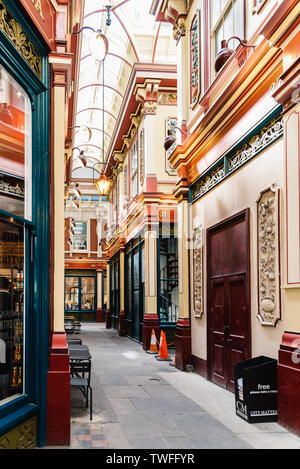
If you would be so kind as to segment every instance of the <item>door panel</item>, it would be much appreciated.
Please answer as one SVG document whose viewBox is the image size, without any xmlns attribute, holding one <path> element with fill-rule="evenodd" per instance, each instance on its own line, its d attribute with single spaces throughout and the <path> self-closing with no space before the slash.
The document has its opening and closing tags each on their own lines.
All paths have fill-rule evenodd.
<svg viewBox="0 0 300 469">
<path fill-rule="evenodd" d="M 140 305 L 140 292 L 139 287 L 140 283 L 139 274 L 139 253 L 137 249 L 133 255 L 133 309 L 132 320 L 133 336 L 135 339 L 139 339 Z"/>
<path fill-rule="evenodd" d="M 228 349 L 228 388 L 232 391 L 234 391 L 234 363 L 245 360 L 248 356 L 247 352 L 248 346 L 248 320 L 246 312 L 246 275 L 242 275 L 240 276 L 233 276 L 228 279 L 228 322 L 229 328 Z"/>
<path fill-rule="evenodd" d="M 207 239 L 208 293 L 208 309 L 210 313 L 208 319 L 208 371 L 210 379 L 224 388 L 234 391 L 234 363 L 250 358 L 250 328 L 249 313 L 250 309 L 249 298 L 249 211 L 247 210 L 208 230 Z"/>
<path fill-rule="evenodd" d="M 224 342 L 225 308 L 225 279 L 219 279 L 217 280 L 213 280 L 211 285 L 212 297 L 212 301 L 213 301 L 211 310 L 212 320 L 212 329 L 211 333 L 212 339 L 212 358 L 213 366 L 212 381 L 224 387 L 226 386 L 226 375 L 225 377 L 226 369 L 225 361 Z"/>
<path fill-rule="evenodd" d="M 246 300 L 246 292 L 245 275 L 235 276 L 225 277 L 221 279 L 215 279 L 211 281 L 212 300 L 213 304 L 211 310 L 212 332 L 211 330 L 212 350 L 212 381 L 230 390 L 234 390 L 233 366 L 236 362 L 244 360 L 247 356 L 247 333 Z"/>
</svg>

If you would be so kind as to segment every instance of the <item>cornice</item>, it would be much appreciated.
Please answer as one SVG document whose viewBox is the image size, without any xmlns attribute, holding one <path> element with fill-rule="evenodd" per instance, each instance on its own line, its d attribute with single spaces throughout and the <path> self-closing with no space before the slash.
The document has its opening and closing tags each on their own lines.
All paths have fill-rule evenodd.
<svg viewBox="0 0 300 469">
<path fill-rule="evenodd" d="M 298 57 L 292 65 L 280 76 L 275 88 L 276 88 L 272 96 L 276 101 L 278 103 L 283 105 L 284 109 L 283 113 L 287 112 L 300 101 L 300 57 Z"/>
<path fill-rule="evenodd" d="M 115 125 L 113 133 L 110 140 L 110 145 L 107 152 L 107 161 L 111 162 L 115 148 L 116 142 L 121 130 L 121 127 L 124 122 L 124 117 L 129 106 L 130 100 L 134 99 L 137 103 L 135 112 L 130 114 L 129 119 L 133 116 L 138 116 L 142 105 L 142 103 L 137 100 L 135 96 L 136 86 L 138 83 L 142 88 L 146 80 L 150 81 L 160 80 L 166 78 L 177 80 L 177 66 L 172 64 L 141 63 L 135 63 L 132 69 L 127 86 Z M 128 123 L 128 132 L 129 134 L 133 124 Z M 106 171 L 110 173 L 110 168 L 107 167 Z"/>
<path fill-rule="evenodd" d="M 170 157 L 170 164 L 177 169 L 180 165 L 189 163 L 197 152 L 198 154 L 203 144 L 211 134 L 221 129 L 230 114 L 239 112 L 248 96 L 254 95 L 262 81 L 262 75 L 267 80 L 269 76 L 273 76 L 276 68 L 275 82 L 282 72 L 282 66 L 283 50 L 280 48 L 286 40 L 287 35 L 291 33 L 299 22 L 299 16 L 300 6 L 298 0 L 284 0 L 257 34 L 265 37 L 240 68 L 227 87 L 210 107 L 210 100 L 223 80 L 225 74 L 229 73 L 240 53 L 240 48 L 237 49 L 199 102 L 199 109 L 192 121 L 188 123 L 187 127 L 190 134 L 182 145 L 178 145 Z"/>
<path fill-rule="evenodd" d="M 182 163 L 186 164 L 191 161 L 195 154 L 199 152 L 203 144 L 209 137 L 213 133 L 217 133 L 220 129 L 224 128 L 225 122 L 229 120 L 231 115 L 236 114 L 244 105 L 245 100 L 261 86 L 262 76 L 267 78 L 268 74 L 274 74 L 274 69 L 278 70 L 276 80 L 282 71 L 282 51 L 269 47 L 266 41 L 259 46 L 260 52 L 260 58 L 250 57 L 232 81 L 224 91 L 204 114 L 202 110 L 203 118 L 186 139 L 182 145 L 178 145 L 170 157 L 170 164 L 176 169 Z M 200 104 L 209 100 L 210 96 L 208 91 L 200 101 Z M 214 84 L 214 87 L 218 85 Z"/>
</svg>

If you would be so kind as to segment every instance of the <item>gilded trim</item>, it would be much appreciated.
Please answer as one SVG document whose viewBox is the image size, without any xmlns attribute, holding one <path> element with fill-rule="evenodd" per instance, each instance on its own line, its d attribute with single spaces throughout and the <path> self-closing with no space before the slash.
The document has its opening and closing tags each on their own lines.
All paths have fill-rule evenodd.
<svg viewBox="0 0 300 469">
<path fill-rule="evenodd" d="M 223 156 L 194 182 L 191 187 L 191 200 L 194 202 L 203 196 L 214 187 L 236 171 L 242 167 L 264 150 L 270 145 L 283 136 L 283 120 L 282 116 L 273 119 L 259 129 L 257 128 L 256 133 L 248 135 L 248 141 L 234 150 L 232 150 Z"/>
<path fill-rule="evenodd" d="M 4 435 L 0 437 L 0 449 L 31 449 L 36 447 L 37 435 L 37 420 L 36 416 L 18 426 L 11 431 Z"/>
<path fill-rule="evenodd" d="M 14 46 L 26 61 L 34 72 L 41 78 L 42 60 L 41 56 L 20 25 L 14 18 L 3 2 L 4 1 L 0 0 L 0 29 L 12 43 Z"/>
</svg>

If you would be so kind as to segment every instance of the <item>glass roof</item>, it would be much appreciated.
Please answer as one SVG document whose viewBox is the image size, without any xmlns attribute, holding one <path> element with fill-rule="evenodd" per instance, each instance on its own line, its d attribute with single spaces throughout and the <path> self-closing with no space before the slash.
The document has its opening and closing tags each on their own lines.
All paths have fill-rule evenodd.
<svg viewBox="0 0 300 469">
<path fill-rule="evenodd" d="M 82 137 L 82 132 L 75 130 L 74 145 L 84 151 L 90 168 L 98 161 L 104 160 L 118 116 L 133 64 L 137 62 L 148 63 L 176 63 L 176 49 L 172 34 L 172 25 L 165 23 L 159 23 L 155 21 L 155 17 L 149 13 L 152 0 L 104 0 L 103 4 L 97 0 L 85 0 L 83 25 L 103 32 L 108 40 L 108 52 L 103 62 L 97 61 L 91 54 L 89 47 L 89 38 L 93 31 L 86 29 L 80 34 L 81 42 L 81 55 L 79 73 L 78 93 L 75 126 L 86 125 L 92 130 L 92 135 L 87 144 Z M 92 174 L 86 168 L 82 168 L 78 157 L 79 151 L 75 151 L 73 162 L 73 178 L 88 178 L 87 174 Z M 110 6 L 111 25 L 106 26 L 107 14 L 106 4 Z"/>
</svg>

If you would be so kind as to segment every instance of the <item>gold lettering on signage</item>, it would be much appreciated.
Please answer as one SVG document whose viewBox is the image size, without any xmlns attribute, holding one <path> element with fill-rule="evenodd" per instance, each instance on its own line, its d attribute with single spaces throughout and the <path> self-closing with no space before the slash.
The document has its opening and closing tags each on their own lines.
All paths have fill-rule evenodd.
<svg viewBox="0 0 300 469">
<path fill-rule="evenodd" d="M 44 20 L 43 12 L 42 9 L 41 0 L 31 0 L 37 11 L 40 15 L 43 20 Z"/>
</svg>

